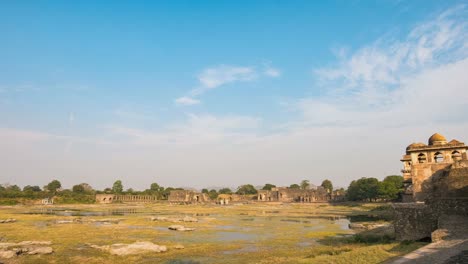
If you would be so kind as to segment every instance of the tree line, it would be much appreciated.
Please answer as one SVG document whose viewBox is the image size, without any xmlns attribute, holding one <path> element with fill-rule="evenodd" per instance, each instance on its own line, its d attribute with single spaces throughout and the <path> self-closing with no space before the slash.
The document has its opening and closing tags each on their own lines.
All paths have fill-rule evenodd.
<svg viewBox="0 0 468 264">
<path fill-rule="evenodd" d="M 185 190 L 182 188 L 164 187 L 156 183 L 151 183 L 148 189 L 142 191 L 138 191 L 131 188 L 125 190 L 121 180 L 115 181 L 112 186 L 103 190 L 94 190 L 88 183 L 83 183 L 75 185 L 70 189 L 63 189 L 61 182 L 57 180 L 53 180 L 42 188 L 38 186 L 27 185 L 22 190 L 19 186 L 6 184 L 0 186 L 0 203 L 6 204 L 20 202 L 21 199 L 39 199 L 55 197 L 59 203 L 94 203 L 94 194 L 101 193 L 109 193 L 123 195 L 154 195 L 160 200 L 167 200 L 172 190 Z M 383 181 L 373 178 L 362 178 L 351 182 L 347 189 L 338 189 L 339 193 L 346 196 L 347 200 L 354 201 L 389 201 L 398 199 L 403 189 L 403 177 L 396 175 L 386 176 Z M 210 189 L 204 188 L 201 192 L 206 194 L 212 199 L 216 199 L 219 195 L 224 194 L 255 195 L 259 191 L 251 184 L 245 184 L 232 191 L 230 188 Z M 295 189 L 308 189 L 312 186 L 308 180 L 304 180 L 299 183 L 291 184 L 288 188 Z M 321 186 L 329 193 L 335 191 L 333 183 L 327 179 L 322 182 Z M 267 182 L 260 190 L 271 190 L 277 186 Z"/>
</svg>

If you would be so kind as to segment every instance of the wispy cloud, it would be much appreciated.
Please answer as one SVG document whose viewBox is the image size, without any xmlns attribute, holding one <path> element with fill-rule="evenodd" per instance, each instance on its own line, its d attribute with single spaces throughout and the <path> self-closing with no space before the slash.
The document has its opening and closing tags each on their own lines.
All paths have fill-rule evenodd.
<svg viewBox="0 0 468 264">
<path fill-rule="evenodd" d="M 297 105 L 304 114 L 306 121 L 318 124 L 362 124 L 370 121 L 383 122 L 409 123 L 419 120 L 435 120 L 445 115 L 452 114 L 452 118 L 457 115 L 453 105 L 467 109 L 465 88 L 461 84 L 466 82 L 466 74 L 461 73 L 467 69 L 468 41 L 468 22 L 462 18 L 468 16 L 467 9 L 463 6 L 458 6 L 440 14 L 436 19 L 420 24 L 409 33 L 403 41 L 398 41 L 387 36 L 346 55 L 346 53 L 340 50 L 337 63 L 333 66 L 315 69 L 314 73 L 318 78 L 319 84 L 328 92 L 324 96 L 300 99 Z M 426 106 L 437 102 L 437 107 L 445 111 L 435 111 L 429 114 Z M 448 112 L 452 108 L 455 112 Z"/>
<path fill-rule="evenodd" d="M 218 116 L 206 114 L 201 115 L 193 114 L 188 114 L 186 119 L 181 122 L 170 124 L 162 130 L 152 131 L 116 125 L 108 126 L 112 134 L 116 135 L 125 136 L 129 143 L 146 146 L 174 144 L 179 145 L 185 145 L 200 144 L 216 142 L 228 142 L 232 143 L 244 141 L 248 138 L 254 136 L 254 131 L 260 126 L 260 119 L 248 116 Z"/>
<path fill-rule="evenodd" d="M 207 91 L 215 89 L 225 85 L 236 83 L 255 81 L 263 77 L 275 78 L 281 76 L 281 71 L 278 69 L 273 67 L 269 64 L 262 67 L 248 66 L 239 66 L 222 64 L 214 67 L 210 67 L 203 70 L 197 75 L 198 86 L 190 91 L 187 96 L 185 96 L 175 99 L 175 103 L 179 105 L 195 105 L 201 103 L 201 101 L 195 98 L 207 92 Z"/>
<path fill-rule="evenodd" d="M 282 73 L 281 72 L 279 69 L 269 66 L 267 66 L 263 71 L 263 73 L 267 76 L 276 78 L 277 77 L 281 76 Z"/>
<path fill-rule="evenodd" d="M 257 73 L 253 67 L 245 67 L 226 65 L 221 65 L 216 67 L 204 69 L 197 77 L 200 83 L 204 88 L 209 89 L 213 89 L 222 85 L 234 82 L 247 81 L 251 81 L 257 79 Z"/>
<path fill-rule="evenodd" d="M 175 101 L 176 104 L 181 105 L 193 105 L 200 104 L 200 101 L 196 99 L 194 99 L 190 97 L 184 97 L 186 96 L 178 98 Z"/>
</svg>

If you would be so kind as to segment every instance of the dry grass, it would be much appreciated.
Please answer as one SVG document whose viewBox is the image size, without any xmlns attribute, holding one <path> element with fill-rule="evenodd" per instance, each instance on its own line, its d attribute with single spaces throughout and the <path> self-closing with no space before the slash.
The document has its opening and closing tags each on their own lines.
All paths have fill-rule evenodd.
<svg viewBox="0 0 468 264">
<path fill-rule="evenodd" d="M 350 235 L 351 231 L 343 229 L 331 219 L 344 216 L 369 212 L 377 206 L 372 205 L 356 206 L 335 206 L 312 204 L 307 205 L 293 204 L 288 205 L 274 204 L 254 204 L 223 207 L 208 205 L 187 205 L 173 206 L 165 204 L 152 205 L 75 205 L 74 209 L 89 211 L 104 211 L 129 208 L 140 213 L 115 216 L 91 216 L 81 217 L 84 223 L 56 224 L 56 220 L 71 219 L 77 217 L 49 215 L 21 214 L 38 208 L 24 206 L 4 207 L 0 208 L 0 219 L 9 218 L 16 218 L 19 222 L 7 224 L 0 224 L 0 236 L 2 241 L 47 240 L 53 241 L 54 254 L 46 256 L 21 256 L 12 262 L 21 263 L 178 263 L 173 260 L 191 260 L 205 263 L 377 263 L 412 250 L 421 245 L 417 244 L 401 245 L 395 242 L 387 243 L 361 243 L 344 239 L 320 244 L 317 240 L 343 235 Z M 118 257 L 90 248 L 86 244 L 106 245 L 116 243 L 131 243 L 136 241 L 150 241 L 157 244 L 168 246 L 169 250 L 164 253 L 152 253 L 133 256 Z M 172 232 L 165 230 L 171 223 L 149 221 L 150 215 L 179 216 L 190 215 L 201 219 L 196 223 L 183 223 L 187 226 L 196 227 L 196 231 L 188 233 Z M 99 225 L 88 220 L 104 218 L 124 219 L 119 224 Z M 177 250 L 172 247 L 178 244 L 184 245 L 185 249 Z M 60 208 L 59 205 L 47 208 Z"/>
</svg>

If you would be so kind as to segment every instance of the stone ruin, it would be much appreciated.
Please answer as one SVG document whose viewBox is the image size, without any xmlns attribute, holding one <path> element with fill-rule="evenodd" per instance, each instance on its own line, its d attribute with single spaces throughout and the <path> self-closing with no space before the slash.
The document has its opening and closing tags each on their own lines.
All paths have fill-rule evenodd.
<svg viewBox="0 0 468 264">
<path fill-rule="evenodd" d="M 270 190 L 258 190 L 258 201 L 269 202 L 303 202 L 307 203 L 314 202 L 326 202 L 330 200 L 331 196 L 324 188 L 320 186 L 312 189 L 295 189 L 284 187 L 273 188 Z"/>
<path fill-rule="evenodd" d="M 168 200 L 170 203 L 201 203 L 208 202 L 211 200 L 210 199 L 207 194 L 188 190 L 172 190 L 169 195 Z"/>
<path fill-rule="evenodd" d="M 397 203 L 393 204 L 395 211 L 395 232 L 397 240 L 418 240 L 432 237 L 432 240 L 438 240 L 442 232 L 446 237 L 464 235 L 468 236 L 468 192 L 468 167 L 467 146 L 462 142 L 455 140 L 449 142 L 441 135 L 437 133 L 429 138 L 428 146 L 422 143 L 413 143 L 407 147 L 406 153 L 401 160 L 404 164 L 403 174 L 405 190 L 403 196 L 403 203 Z"/>
<path fill-rule="evenodd" d="M 126 203 L 149 203 L 154 202 L 158 200 L 157 196 L 151 195 L 126 195 L 106 194 L 96 194 L 95 198 L 97 203 L 106 204 L 123 202 Z"/>
</svg>

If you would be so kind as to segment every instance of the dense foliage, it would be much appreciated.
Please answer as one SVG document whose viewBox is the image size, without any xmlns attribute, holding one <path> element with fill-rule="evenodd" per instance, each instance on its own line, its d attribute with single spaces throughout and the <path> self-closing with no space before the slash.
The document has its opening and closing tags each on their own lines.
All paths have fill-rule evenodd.
<svg viewBox="0 0 468 264">
<path fill-rule="evenodd" d="M 349 186 L 347 192 L 347 199 L 353 201 L 370 201 L 385 200 L 385 201 L 398 199 L 400 194 L 403 189 L 403 177 L 395 175 L 391 175 L 386 177 L 382 182 L 375 178 L 362 178 L 358 180 L 352 181 Z"/>
<path fill-rule="evenodd" d="M 323 181 L 321 185 L 325 190 L 327 190 L 328 193 L 331 193 L 333 190 L 333 185 L 331 181 L 327 179 Z"/>
</svg>

